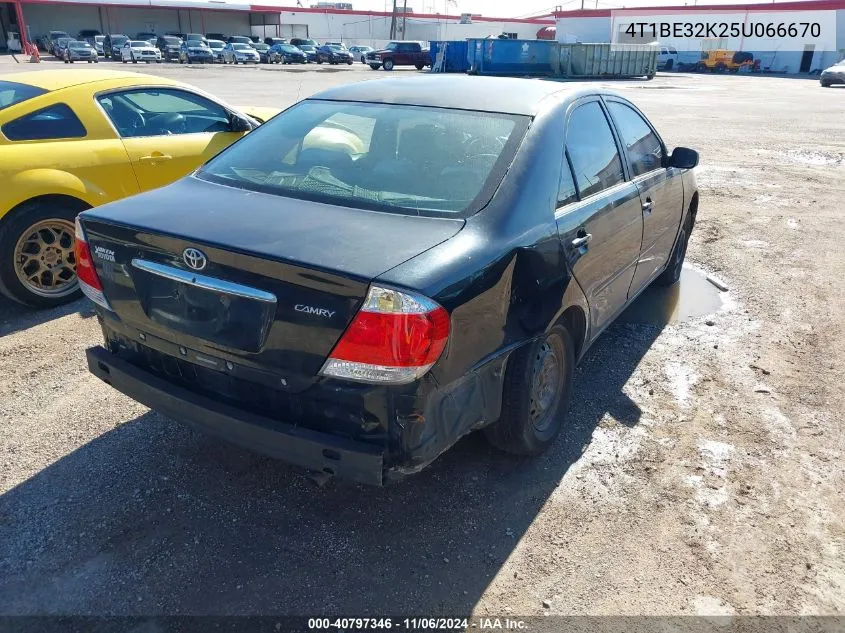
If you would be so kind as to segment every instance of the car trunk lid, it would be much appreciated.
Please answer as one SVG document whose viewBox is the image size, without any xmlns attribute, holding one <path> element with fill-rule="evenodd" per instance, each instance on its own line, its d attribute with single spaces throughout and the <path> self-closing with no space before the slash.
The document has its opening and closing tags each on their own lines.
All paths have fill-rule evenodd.
<svg viewBox="0 0 845 633">
<path fill-rule="evenodd" d="M 347 208 L 246 191 L 189 178 L 168 187 L 86 212 L 81 218 L 92 256 L 109 302 L 120 320 L 143 333 L 171 341 L 203 355 L 209 366 L 232 361 L 272 371 L 313 379 L 363 301 L 371 279 L 455 235 L 463 227 L 463 220 L 409 216 Z"/>
</svg>

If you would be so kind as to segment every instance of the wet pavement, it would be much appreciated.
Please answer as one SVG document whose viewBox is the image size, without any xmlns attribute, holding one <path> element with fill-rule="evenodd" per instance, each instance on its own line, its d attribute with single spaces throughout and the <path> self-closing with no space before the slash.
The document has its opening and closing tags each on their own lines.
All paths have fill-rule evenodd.
<svg viewBox="0 0 845 633">
<path fill-rule="evenodd" d="M 721 293 L 712 283 L 707 280 L 704 272 L 685 264 L 682 273 L 680 282 L 670 287 L 663 287 L 653 284 L 643 292 L 631 306 L 619 317 L 619 321 L 625 323 L 640 323 L 661 326 L 682 322 L 693 318 L 706 316 L 718 312 L 723 304 Z"/>
</svg>

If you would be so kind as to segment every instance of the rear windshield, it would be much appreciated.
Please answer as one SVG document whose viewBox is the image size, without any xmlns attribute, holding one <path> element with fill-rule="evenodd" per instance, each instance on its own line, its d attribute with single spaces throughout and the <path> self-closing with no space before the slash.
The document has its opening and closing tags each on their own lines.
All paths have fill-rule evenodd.
<svg viewBox="0 0 845 633">
<path fill-rule="evenodd" d="M 256 43 L 252 45 L 254 49 L 261 51 L 266 51 L 269 49 L 269 45 L 265 44 Z"/>
<path fill-rule="evenodd" d="M 254 50 L 251 45 L 238 43 L 234 43 L 231 47 L 235 50 Z"/>
<path fill-rule="evenodd" d="M 144 41 L 132 41 L 130 45 L 132 48 L 136 48 L 149 47 L 149 43 Z"/>
<path fill-rule="evenodd" d="M 420 215 L 465 215 L 477 211 L 491 199 L 528 127 L 529 117 L 426 107 L 306 100 L 272 119 L 212 160 L 198 174 L 199 178 L 251 190 L 342 205 Z"/>
<path fill-rule="evenodd" d="M 124 36 L 112 36 L 111 41 L 112 45 L 120 45 L 125 43 L 128 39 L 128 37 Z"/>
<path fill-rule="evenodd" d="M 162 38 L 167 45 L 177 45 L 181 44 L 181 40 L 179 38 L 173 37 L 166 37 Z"/>
<path fill-rule="evenodd" d="M 74 41 L 69 43 L 69 48 L 86 49 L 90 47 L 90 46 L 87 42 L 75 41 Z"/>
<path fill-rule="evenodd" d="M 20 83 L 0 80 L 0 110 L 40 95 L 45 94 L 48 90 Z"/>
</svg>

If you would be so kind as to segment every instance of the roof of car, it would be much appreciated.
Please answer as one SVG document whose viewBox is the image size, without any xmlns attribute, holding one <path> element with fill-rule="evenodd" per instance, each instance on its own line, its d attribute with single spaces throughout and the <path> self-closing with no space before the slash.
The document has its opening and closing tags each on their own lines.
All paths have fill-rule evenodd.
<svg viewBox="0 0 845 633">
<path fill-rule="evenodd" d="M 123 79 L 127 80 L 150 79 L 151 83 L 168 85 L 177 83 L 165 78 L 137 73 L 108 70 L 64 69 L 60 70 L 48 70 L 30 71 L 0 76 L 4 80 L 31 85 L 50 91 L 63 89 L 88 83 Z"/>
<path fill-rule="evenodd" d="M 562 93 L 573 97 L 587 93 L 597 94 L 603 91 L 586 82 L 560 82 L 551 80 L 455 75 L 430 75 L 407 78 L 373 80 L 343 85 L 312 95 L 311 99 L 412 105 L 529 115 L 537 114 L 541 101 L 550 96 Z"/>
</svg>

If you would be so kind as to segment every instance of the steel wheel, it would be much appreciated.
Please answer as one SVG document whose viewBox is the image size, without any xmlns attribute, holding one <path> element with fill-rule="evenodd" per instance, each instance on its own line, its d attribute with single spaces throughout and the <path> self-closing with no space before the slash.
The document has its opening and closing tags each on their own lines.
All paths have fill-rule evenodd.
<svg viewBox="0 0 845 633">
<path fill-rule="evenodd" d="M 16 245 L 14 253 L 15 272 L 20 283 L 30 292 L 40 297 L 59 298 L 74 293 L 78 287 L 74 249 L 75 228 L 73 223 L 63 219 L 47 219 L 36 223 L 23 232 Z"/>
<path fill-rule="evenodd" d="M 553 422 L 553 415 L 549 415 L 556 410 L 560 392 L 560 364 L 556 353 L 548 341 L 544 341 L 537 349 L 533 359 L 530 397 L 529 402 L 529 414 L 532 424 L 538 435 L 542 436 L 547 433 Z"/>
</svg>

